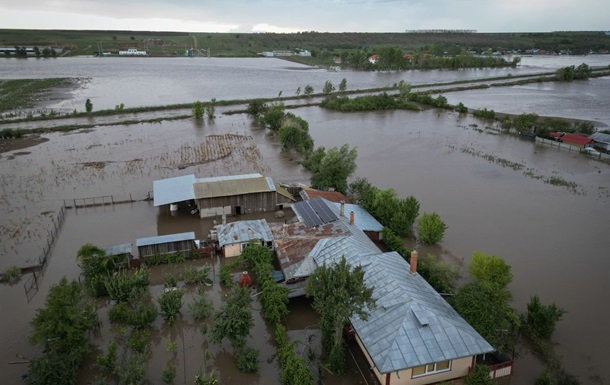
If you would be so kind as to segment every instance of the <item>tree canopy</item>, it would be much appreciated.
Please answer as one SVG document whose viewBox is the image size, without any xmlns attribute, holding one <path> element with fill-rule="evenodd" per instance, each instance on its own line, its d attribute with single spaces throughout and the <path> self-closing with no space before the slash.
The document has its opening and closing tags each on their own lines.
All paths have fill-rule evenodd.
<svg viewBox="0 0 610 385">
<path fill-rule="evenodd" d="M 362 319 L 367 319 L 369 310 L 375 308 L 376 303 L 372 295 L 374 290 L 366 286 L 364 279 L 364 271 L 361 266 L 351 267 L 343 256 L 338 263 L 331 265 L 323 265 L 317 268 L 313 274 L 309 277 L 306 289 L 306 295 L 313 298 L 313 307 L 320 315 L 320 327 L 322 331 L 322 345 L 329 358 L 329 366 L 335 373 L 343 373 L 345 369 L 345 343 L 342 336 L 344 326 L 352 316 L 356 315 Z"/>
<path fill-rule="evenodd" d="M 357 167 L 356 163 L 357 153 L 356 147 L 352 149 L 346 144 L 341 147 L 333 147 L 326 151 L 324 147 L 320 147 L 313 152 L 303 164 L 312 174 L 311 183 L 314 187 L 323 189 L 331 187 L 341 192 L 346 192 L 348 187 L 347 179 L 354 173 Z"/>
</svg>

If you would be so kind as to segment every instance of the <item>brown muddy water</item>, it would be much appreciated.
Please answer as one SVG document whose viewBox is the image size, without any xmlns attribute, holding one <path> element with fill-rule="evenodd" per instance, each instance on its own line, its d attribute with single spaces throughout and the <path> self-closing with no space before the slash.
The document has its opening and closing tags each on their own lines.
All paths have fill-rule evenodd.
<svg viewBox="0 0 610 385">
<path fill-rule="evenodd" d="M 566 370 L 577 375 L 583 384 L 610 382 L 610 371 L 604 360 L 610 340 L 605 330 L 610 318 L 604 295 L 610 292 L 608 251 L 610 166 L 582 155 L 545 147 L 486 128 L 484 122 L 442 111 L 339 114 L 312 107 L 293 111 L 307 120 L 317 146 L 349 145 L 358 147 L 358 174 L 381 188 L 394 187 L 400 196 L 413 195 L 421 202 L 421 211 L 436 211 L 449 226 L 441 246 L 426 249 L 465 269 L 474 250 L 497 255 L 512 265 L 514 306 L 522 312 L 531 294 L 538 294 L 544 302 L 555 302 L 568 311 L 558 326 L 554 339 Z M 213 123 L 196 124 L 190 121 L 97 128 L 80 133 L 43 135 L 50 140 L 28 149 L 27 154 L 4 153 L 0 159 L 1 204 L 0 267 L 32 264 L 42 248 L 55 211 L 66 200 L 111 194 L 117 199 L 143 199 L 152 188 L 152 180 L 193 173 L 199 176 L 260 172 L 285 182 L 308 181 L 308 176 L 291 155 L 283 153 L 272 137 L 252 125 L 245 115 L 221 116 Z M 69 210 L 37 292 L 28 303 L 23 286 L 26 276 L 15 286 L 0 286 L 1 366 L 7 384 L 19 384 L 26 365 L 8 365 L 19 354 L 29 358 L 40 352 L 26 343 L 30 330 L 28 322 L 43 303 L 48 288 L 64 275 L 74 279 L 80 274 L 73 257 L 80 246 L 88 241 L 101 246 L 131 242 L 140 237 L 190 230 L 205 237 L 205 224 L 189 216 L 172 217 L 143 201 L 129 204 Z M 269 331 L 255 311 L 256 324 L 251 343 L 261 349 L 261 373 L 245 376 L 235 370 L 229 346 L 210 345 L 183 307 L 183 318 L 171 329 L 158 317 L 153 338 L 153 357 L 149 360 L 147 375 L 150 383 L 158 383 L 161 369 L 171 359 L 180 364 L 177 383 L 191 383 L 195 372 L 213 366 L 221 369 L 223 382 L 278 383 L 277 363 Z M 290 332 L 309 340 L 315 319 L 307 303 L 295 302 L 287 321 Z M 532 384 L 542 368 L 525 352 L 516 364 L 513 383 Z M 216 281 L 209 293 L 218 308 L 223 293 Z M 570 188 L 543 182 L 552 176 L 577 184 Z M 164 337 L 178 342 L 176 357 L 163 346 Z M 150 287 L 154 297 L 162 290 L 159 282 Z M 108 337 L 104 332 L 94 341 L 104 344 Z M 84 384 L 90 372 L 85 369 L 82 380 Z"/>
</svg>

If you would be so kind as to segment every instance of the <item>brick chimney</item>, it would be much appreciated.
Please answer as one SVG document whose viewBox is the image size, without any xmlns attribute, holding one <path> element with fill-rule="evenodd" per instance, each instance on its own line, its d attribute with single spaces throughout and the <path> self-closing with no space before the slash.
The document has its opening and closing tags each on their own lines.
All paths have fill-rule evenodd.
<svg viewBox="0 0 610 385">
<path fill-rule="evenodd" d="M 418 254 L 416 250 L 414 250 L 411 252 L 410 259 L 410 270 L 411 274 L 413 274 L 417 273 L 417 266 Z"/>
<path fill-rule="evenodd" d="M 354 225 L 354 213 L 352 210 L 350 213 L 350 225 Z"/>
<path fill-rule="evenodd" d="M 345 203 L 346 202 L 342 201 L 340 203 L 340 216 L 345 216 L 345 212 L 344 214 L 345 208 Z"/>
</svg>

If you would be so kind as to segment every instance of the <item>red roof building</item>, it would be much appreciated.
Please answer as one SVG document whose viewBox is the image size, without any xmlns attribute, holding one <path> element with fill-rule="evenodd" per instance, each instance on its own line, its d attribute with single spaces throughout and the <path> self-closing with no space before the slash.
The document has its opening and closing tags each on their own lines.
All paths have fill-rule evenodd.
<svg viewBox="0 0 610 385">
<path fill-rule="evenodd" d="M 582 136 L 570 133 L 566 133 L 561 137 L 561 141 L 564 143 L 583 148 L 585 147 L 592 146 L 594 140 L 590 138 L 585 136 Z"/>
<path fill-rule="evenodd" d="M 305 200 L 313 199 L 318 197 L 323 198 L 327 200 L 332 202 L 339 203 L 343 202 L 346 203 L 350 203 L 348 198 L 343 194 L 337 191 L 324 191 L 312 189 L 305 189 L 300 192 L 301 197 Z"/>
</svg>

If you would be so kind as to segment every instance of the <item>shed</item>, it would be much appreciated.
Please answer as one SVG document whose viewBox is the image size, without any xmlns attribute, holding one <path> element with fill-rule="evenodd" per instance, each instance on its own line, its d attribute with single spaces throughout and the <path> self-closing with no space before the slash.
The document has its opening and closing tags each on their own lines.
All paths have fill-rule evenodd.
<svg viewBox="0 0 610 385">
<path fill-rule="evenodd" d="M 593 139 L 595 147 L 600 149 L 606 151 L 610 150 L 610 134 L 600 133 L 602 132 L 597 132 L 589 136 L 590 139 Z"/>
<path fill-rule="evenodd" d="M 119 261 L 119 267 L 127 268 L 131 267 L 131 262 L 133 258 L 132 251 L 132 243 L 123 244 L 115 245 L 100 247 L 105 253 L 105 257 L 117 257 L 116 259 L 118 262 L 120 256 L 121 263 Z"/>
<path fill-rule="evenodd" d="M 271 177 L 265 177 L 260 174 L 246 174 L 241 175 L 205 178 L 197 179 L 193 186 L 196 203 L 202 218 L 220 215 L 237 215 L 249 213 L 271 212 L 281 209 L 286 205 L 295 201 L 294 197 L 283 188 L 275 184 Z"/>
<path fill-rule="evenodd" d="M 240 221 L 219 225 L 217 229 L 219 246 L 222 248 L 223 257 L 232 257 L 239 256 L 244 249 L 248 245 L 250 241 L 257 240 L 264 246 L 272 248 L 273 244 L 273 236 L 270 228 L 264 218 L 260 220 L 254 220 Z"/>
<path fill-rule="evenodd" d="M 174 253 L 179 253 L 186 257 L 190 256 L 191 251 L 195 248 L 195 232 L 187 232 L 182 233 L 143 238 L 136 239 L 136 247 L 137 247 L 140 259 L 144 260 L 145 258 L 153 256 Z"/>
</svg>

